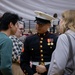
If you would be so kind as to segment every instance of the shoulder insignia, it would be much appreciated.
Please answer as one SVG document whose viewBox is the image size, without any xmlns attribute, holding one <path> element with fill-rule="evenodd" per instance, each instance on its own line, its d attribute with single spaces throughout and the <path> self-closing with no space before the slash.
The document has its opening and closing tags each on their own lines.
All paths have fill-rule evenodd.
<svg viewBox="0 0 75 75">
<path fill-rule="evenodd" d="M 23 47 L 21 52 L 24 52 L 24 48 Z"/>
</svg>

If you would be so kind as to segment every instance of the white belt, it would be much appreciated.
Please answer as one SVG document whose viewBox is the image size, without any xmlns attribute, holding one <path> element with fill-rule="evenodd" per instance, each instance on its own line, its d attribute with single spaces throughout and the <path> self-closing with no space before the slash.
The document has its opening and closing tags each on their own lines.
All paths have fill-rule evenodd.
<svg viewBox="0 0 75 75">
<path fill-rule="evenodd" d="M 46 62 L 42 63 L 43 62 L 40 63 L 41 62 L 32 62 L 32 65 L 36 65 L 36 66 L 40 64 L 38 63 L 42 64 L 40 65 L 46 65 L 50 64 L 50 62 Z"/>
</svg>

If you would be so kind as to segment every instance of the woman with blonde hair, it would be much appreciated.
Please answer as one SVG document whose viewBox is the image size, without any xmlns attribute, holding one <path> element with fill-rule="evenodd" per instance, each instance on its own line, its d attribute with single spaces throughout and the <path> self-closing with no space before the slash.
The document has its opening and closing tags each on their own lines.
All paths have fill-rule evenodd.
<svg viewBox="0 0 75 75">
<path fill-rule="evenodd" d="M 60 24 L 60 29 L 61 31 L 59 32 L 64 33 L 60 35 L 57 42 L 56 48 L 53 53 L 52 56 L 51 63 L 49 68 L 48 75 L 65 75 L 65 74 L 65 73 L 67 72 L 62 72 L 66 70 L 64 70 L 65 68 L 69 69 L 65 71 L 67 71 L 68 74 L 67 74 L 66 75 L 73 75 L 74 74 L 70 74 L 74 72 L 73 70 L 75 69 L 73 69 L 75 66 L 75 10 L 66 10 L 68 11 L 64 11 L 62 14 L 61 24 L 60 22 L 61 26 Z M 69 40 L 67 36 L 68 35 L 71 41 L 71 43 L 69 43 Z M 70 51 L 70 47 L 72 44 L 72 48 Z M 71 54 L 72 52 L 73 54 Z M 72 55 L 72 57 L 70 56 Z"/>
</svg>

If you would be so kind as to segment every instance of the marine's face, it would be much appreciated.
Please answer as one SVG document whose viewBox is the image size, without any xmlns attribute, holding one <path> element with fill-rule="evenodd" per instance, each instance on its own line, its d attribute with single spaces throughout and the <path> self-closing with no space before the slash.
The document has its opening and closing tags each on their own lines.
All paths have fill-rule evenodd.
<svg viewBox="0 0 75 75">
<path fill-rule="evenodd" d="M 42 25 L 36 24 L 36 27 L 37 33 L 43 33 L 47 31 L 50 25 L 51 24 Z"/>
</svg>

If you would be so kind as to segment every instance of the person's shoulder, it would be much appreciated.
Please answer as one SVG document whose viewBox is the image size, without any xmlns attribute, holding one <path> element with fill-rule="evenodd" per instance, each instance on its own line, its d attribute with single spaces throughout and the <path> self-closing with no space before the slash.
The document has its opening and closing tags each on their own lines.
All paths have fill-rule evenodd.
<svg viewBox="0 0 75 75">
<path fill-rule="evenodd" d="M 37 34 L 34 34 L 27 36 L 27 38 L 33 38 L 37 36 Z"/>
<path fill-rule="evenodd" d="M 14 34 L 13 36 L 9 36 L 9 38 L 13 41 L 17 41 L 18 39 Z"/>
<path fill-rule="evenodd" d="M 53 33 L 49 33 L 49 35 L 54 37 L 58 37 L 60 35 Z"/>
<path fill-rule="evenodd" d="M 27 35 L 26 40 L 31 40 L 35 38 L 37 38 L 37 34 L 33 34 L 28 36 Z"/>
<path fill-rule="evenodd" d="M 60 34 L 58 39 L 60 39 L 64 41 L 68 40 L 67 39 L 67 36 L 65 34 L 61 34 L 61 36 Z"/>
<path fill-rule="evenodd" d="M 6 43 L 10 43 L 8 44 L 12 43 L 12 41 L 8 36 L 4 38 L 4 42 Z"/>
</svg>

